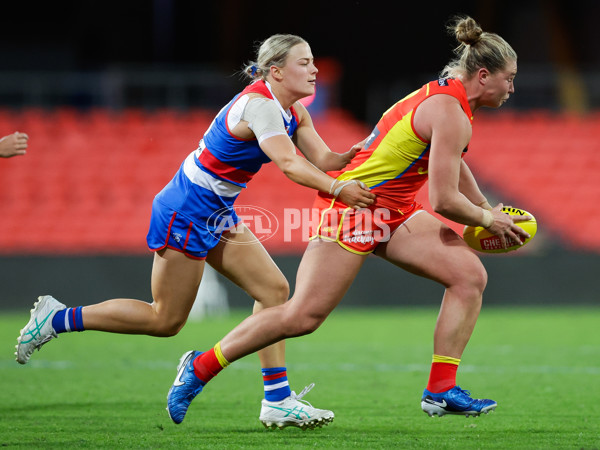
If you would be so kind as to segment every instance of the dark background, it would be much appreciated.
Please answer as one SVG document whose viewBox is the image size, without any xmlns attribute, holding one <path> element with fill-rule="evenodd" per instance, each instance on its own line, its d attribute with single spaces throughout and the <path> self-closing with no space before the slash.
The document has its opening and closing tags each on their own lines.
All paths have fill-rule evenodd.
<svg viewBox="0 0 600 450">
<path fill-rule="evenodd" d="M 335 105 L 351 111 L 357 118 L 371 120 L 373 114 L 392 98 L 435 76 L 451 58 L 456 42 L 444 29 L 453 14 L 467 14 L 479 21 L 484 30 L 498 33 L 508 41 L 518 53 L 520 74 L 516 81 L 517 93 L 522 87 L 524 92 L 510 100 L 509 108 L 567 108 L 565 101 L 560 99 L 557 74 L 566 70 L 581 78 L 595 77 L 600 67 L 600 34 L 597 30 L 600 13 L 600 1 L 541 1 L 503 2 L 492 0 L 442 2 L 368 1 L 360 0 L 340 1 L 292 2 L 224 0 L 218 1 L 161 0 L 6 2 L 2 5 L 1 49 L 2 73 L 61 71 L 99 73 L 119 69 L 151 71 L 178 70 L 203 70 L 241 82 L 232 75 L 254 56 L 256 44 L 274 33 L 292 33 L 305 37 L 317 58 L 333 58 L 341 64 L 341 76 L 335 92 Z M 588 99 L 577 108 L 586 110 L 600 105 L 599 96 L 590 87 Z M 79 98 L 69 100 L 83 107 L 99 101 L 80 93 Z M 381 100 L 382 104 L 372 105 L 373 99 Z"/>
</svg>

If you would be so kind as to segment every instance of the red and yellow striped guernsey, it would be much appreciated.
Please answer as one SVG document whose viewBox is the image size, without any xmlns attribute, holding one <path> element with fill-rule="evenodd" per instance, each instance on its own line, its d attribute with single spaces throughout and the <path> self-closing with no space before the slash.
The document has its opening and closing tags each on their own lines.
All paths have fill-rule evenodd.
<svg viewBox="0 0 600 450">
<path fill-rule="evenodd" d="M 375 207 L 383 207 L 403 211 L 413 205 L 416 194 L 426 181 L 427 177 L 430 143 L 418 135 L 414 128 L 413 117 L 417 107 L 426 99 L 434 95 L 443 94 L 457 98 L 471 123 L 472 115 L 463 83 L 455 79 L 439 79 L 426 84 L 418 90 L 404 97 L 384 113 L 367 140 L 365 146 L 342 171 L 330 172 L 330 175 L 340 180 L 356 179 L 364 182 L 377 196 Z M 320 195 L 327 197 L 326 193 Z"/>
</svg>

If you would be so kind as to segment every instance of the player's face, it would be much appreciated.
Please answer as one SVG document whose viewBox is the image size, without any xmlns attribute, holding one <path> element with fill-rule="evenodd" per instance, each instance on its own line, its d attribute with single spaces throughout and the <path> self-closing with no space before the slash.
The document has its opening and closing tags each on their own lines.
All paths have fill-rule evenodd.
<svg viewBox="0 0 600 450">
<path fill-rule="evenodd" d="M 314 94 L 316 85 L 316 74 L 319 72 L 314 64 L 314 59 L 310 47 L 304 43 L 296 45 L 290 49 L 286 61 L 285 66 L 281 68 L 283 75 L 283 85 L 292 93 L 299 98 L 303 98 Z"/>
<path fill-rule="evenodd" d="M 485 106 L 496 108 L 499 107 L 506 102 L 511 94 L 514 93 L 514 79 L 517 73 L 517 65 L 515 60 L 508 61 L 503 70 L 497 72 L 489 75 L 488 81 L 486 85 Z"/>
</svg>

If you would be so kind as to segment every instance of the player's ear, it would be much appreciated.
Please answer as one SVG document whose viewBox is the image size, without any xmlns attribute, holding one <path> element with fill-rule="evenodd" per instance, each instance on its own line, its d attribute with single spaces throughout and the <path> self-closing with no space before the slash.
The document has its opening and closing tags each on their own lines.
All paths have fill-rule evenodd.
<svg viewBox="0 0 600 450">
<path fill-rule="evenodd" d="M 488 81 L 491 74 L 490 73 L 488 69 L 484 68 L 480 68 L 477 72 L 478 79 L 481 85 L 485 85 Z"/>
<path fill-rule="evenodd" d="M 277 66 L 273 65 L 270 68 L 270 74 L 272 78 L 276 81 L 281 81 L 283 78 L 283 69 Z"/>
</svg>

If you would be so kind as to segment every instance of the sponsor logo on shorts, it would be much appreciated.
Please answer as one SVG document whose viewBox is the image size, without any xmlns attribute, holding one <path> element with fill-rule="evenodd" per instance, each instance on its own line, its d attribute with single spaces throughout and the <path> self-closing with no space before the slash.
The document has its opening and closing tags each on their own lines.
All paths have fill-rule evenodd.
<svg viewBox="0 0 600 450">
<path fill-rule="evenodd" d="M 343 236 L 343 242 L 348 243 L 354 243 L 371 245 L 375 242 L 374 233 L 372 230 L 366 230 L 364 231 L 354 231 L 350 234 Z"/>
</svg>

